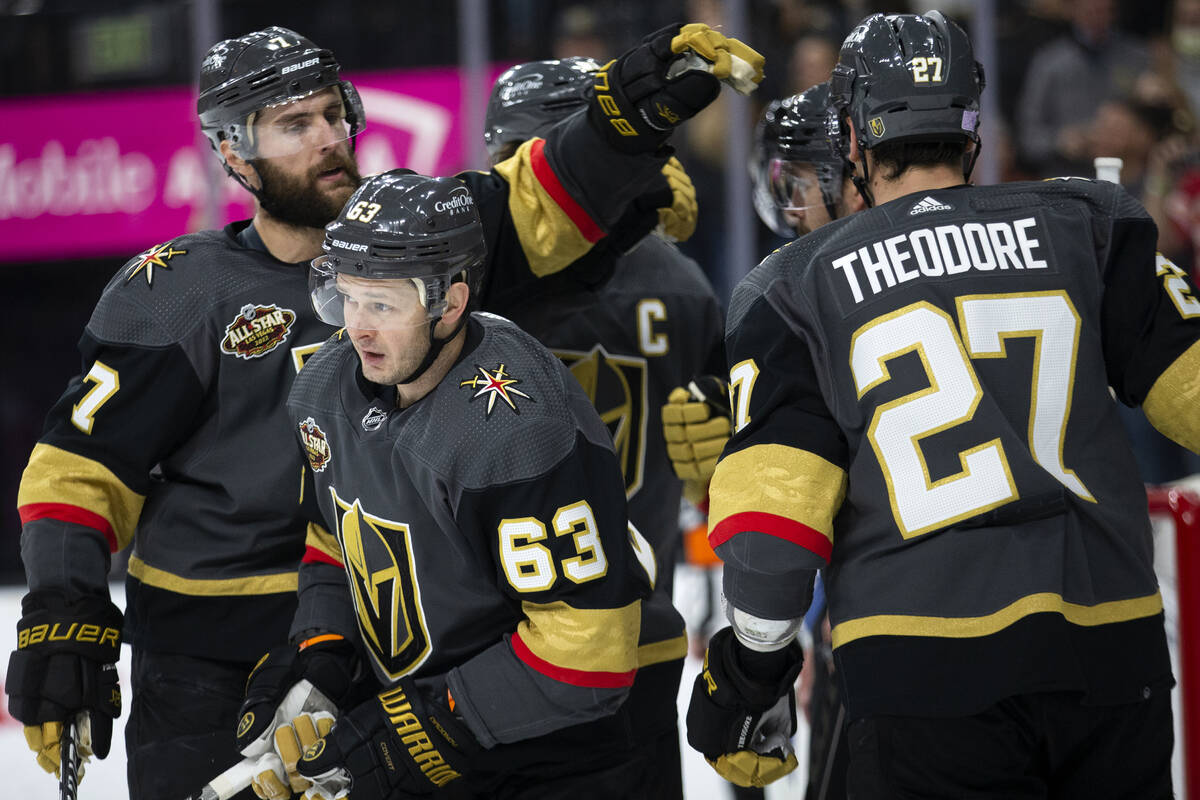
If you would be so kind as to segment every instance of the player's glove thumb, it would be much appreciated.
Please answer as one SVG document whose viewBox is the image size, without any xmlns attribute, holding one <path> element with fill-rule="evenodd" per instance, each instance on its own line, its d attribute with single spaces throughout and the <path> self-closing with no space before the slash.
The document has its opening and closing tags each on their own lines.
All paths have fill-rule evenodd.
<svg viewBox="0 0 1200 800">
<path fill-rule="evenodd" d="M 727 386 L 724 381 L 714 376 L 701 376 L 692 380 L 687 387 L 678 387 L 671 392 L 662 410 L 663 429 L 669 457 L 678 477 L 686 481 L 705 483 L 712 477 L 718 459 L 731 434 L 731 425 Z"/>
<path fill-rule="evenodd" d="M 729 39 L 703 24 L 670 25 L 644 38 L 641 43 L 601 68 L 595 75 L 592 89 L 589 94 L 589 119 L 617 150 L 629 153 L 649 153 L 658 149 L 677 126 L 710 104 L 719 93 L 719 81 L 725 79 L 742 88 L 762 80 L 762 56 L 735 39 Z"/>
<path fill-rule="evenodd" d="M 710 72 L 719 80 L 728 84 L 741 94 L 747 95 L 756 89 L 763 79 L 764 57 L 757 51 L 735 38 L 728 37 L 702 23 L 690 23 L 683 26 L 671 42 L 672 52 L 685 54 L 683 60 L 672 65 L 668 72 L 668 77 L 688 69 L 702 69 Z M 704 62 L 697 62 L 695 55 L 699 56 Z"/>
</svg>

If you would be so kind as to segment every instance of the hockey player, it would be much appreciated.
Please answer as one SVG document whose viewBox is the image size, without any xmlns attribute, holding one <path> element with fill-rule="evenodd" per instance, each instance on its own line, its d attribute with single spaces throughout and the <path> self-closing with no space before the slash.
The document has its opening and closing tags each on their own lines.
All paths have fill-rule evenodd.
<svg viewBox="0 0 1200 800">
<path fill-rule="evenodd" d="M 792 239 L 865 207 L 845 168 L 845 161 L 832 142 L 826 129 L 829 106 L 829 84 L 824 82 L 804 92 L 769 104 L 756 130 L 754 158 L 751 167 L 754 207 L 761 220 L 779 236 Z M 670 457 L 678 476 L 691 484 L 692 495 L 703 499 L 715 465 L 730 432 L 728 405 L 724 380 L 707 379 L 691 387 L 675 388 L 662 412 Z"/>
<path fill-rule="evenodd" d="M 26 724 L 27 740 L 45 769 L 57 772 L 62 722 L 78 723 L 83 757 L 106 754 L 120 703 L 114 668 L 122 626 L 134 650 L 134 704 L 126 734 L 132 798 L 188 794 L 240 757 L 232 734 L 247 675 L 262 651 L 287 640 L 302 554 L 321 553 L 319 543 L 305 551 L 304 531 L 320 529 L 282 411 L 291 378 L 328 331 L 307 309 L 303 265 L 320 252 L 323 230 L 358 182 L 351 144 L 365 121 L 353 87 L 340 80 L 334 56 L 290 30 L 271 28 L 214 45 L 203 62 L 198 104 L 202 125 L 230 174 L 257 197 L 254 220 L 173 240 L 137 256 L 111 280 L 83 337 L 84 373 L 73 380 L 54 409 L 25 473 L 18 498 L 23 521 L 22 554 L 31 585 L 6 683 L 12 715 Z M 761 78 L 761 57 L 745 46 L 701 26 L 673 27 L 635 48 L 636 60 L 618 63 L 606 101 L 550 135 L 537 153 L 527 152 L 492 172 L 464 174 L 477 197 L 486 198 L 485 233 L 508 287 L 560 270 L 603 238 L 628 201 L 659 176 L 671 130 L 716 97 L 720 78 L 749 91 Z M 124 619 L 108 598 L 106 575 L 111 553 L 133 542 Z M 666 79 L 668 65 L 688 52 L 706 66 Z M 45 636 L 57 625 L 75 637 Z M 642 108 L 666 112 L 643 119 Z"/>
<path fill-rule="evenodd" d="M 1171 679 L 1144 492 L 1109 396 L 1142 408 L 1154 425 L 1192 450 L 1200 450 L 1200 413 L 1194 401 L 1200 369 L 1200 298 L 1182 271 L 1155 253 L 1156 229 L 1144 210 L 1118 186 L 1080 179 L 981 187 L 965 185 L 978 148 L 978 102 L 984 79 L 964 31 L 937 13 L 867 17 L 846 39 L 832 81 L 832 100 L 849 132 L 849 155 L 872 209 L 823 227 L 768 257 L 734 292 L 726 334 L 736 426 L 711 482 L 711 540 L 723 559 L 731 625 L 713 637 L 688 711 L 688 741 L 723 773 L 754 784 L 773 781 L 796 764 L 787 744 L 795 725 L 790 689 L 801 658 L 792 636 L 808 602 L 814 569 L 825 567 L 833 643 L 849 716 L 850 792 L 854 797 L 1170 798 Z"/>
<path fill-rule="evenodd" d="M 658 412 L 671 389 L 697 374 L 723 373 L 722 318 L 718 300 L 701 268 L 670 242 L 690 237 L 696 221 L 695 190 L 679 162 L 673 157 L 664 168 L 661 186 L 634 200 L 606 239 L 560 274 L 540 281 L 536 289 L 496 298 L 484 308 L 504 315 L 541 341 L 572 370 L 609 428 L 625 477 L 629 519 L 653 546 L 659 575 L 652 601 L 660 612 L 643 618 L 642 651 L 652 659 L 638 666 L 668 672 L 677 687 L 688 647 L 683 623 L 672 603 L 673 574 L 681 543 L 678 519 L 681 484 L 670 466 Z M 592 86 L 600 65 L 589 58 L 567 58 L 518 64 L 503 73 L 494 84 L 485 117 L 485 139 L 493 164 L 505 161 L 525 142 L 544 137 L 553 126 L 585 103 L 584 91 Z M 663 692 L 664 713 L 672 713 L 676 693 Z M 660 797 L 682 797 L 682 783 Z M 674 772 L 679 775 L 679 758 L 676 752 Z"/>
<path fill-rule="evenodd" d="M 761 220 L 777 235 L 789 239 L 805 234 L 833 220 L 840 219 L 865 207 L 851 180 L 845 160 L 830 136 L 845 138 L 839 127 L 829 132 L 829 82 L 825 81 L 798 94 L 770 103 L 755 131 L 754 159 L 751 166 L 754 206 Z"/>
<path fill-rule="evenodd" d="M 650 547 L 625 517 L 625 483 L 609 432 L 571 372 L 530 336 L 502 317 L 470 313 L 483 270 L 484 241 L 470 193 L 462 183 L 397 170 L 367 179 L 328 231 L 326 253 L 312 263 L 312 301 L 324 320 L 344 327 L 313 357 L 297 379 L 287 406 L 315 477 L 317 499 L 348 578 L 339 599 L 326 593 L 312 613 L 334 620 L 355 619 L 378 686 L 363 702 L 342 704 L 330 732 L 306 750 L 292 780 L 313 780 L 308 797 L 331 798 L 349 785 L 353 797 L 368 800 L 435 793 L 490 798 L 665 797 L 664 755 L 678 750 L 673 701 L 678 672 L 644 685 L 638 666 L 639 616 L 656 571 Z M 271 681 L 252 677 L 247 717 L 273 710 Z M 266 703 L 254 705 L 260 688 Z"/>
<path fill-rule="evenodd" d="M 122 629 L 133 648 L 133 703 L 126 732 L 130 797 L 184 796 L 237 758 L 230 731 L 247 673 L 267 641 L 283 641 L 295 606 L 296 574 L 306 523 L 317 511 L 301 497 L 302 461 L 292 456 L 282 405 L 299 362 L 328 336 L 330 329 L 309 311 L 301 265 L 319 252 L 324 223 L 334 218 L 359 181 L 352 144 L 365 119 L 353 87 L 341 80 L 334 56 L 290 30 L 271 28 L 212 47 L 202 65 L 198 106 L 201 123 L 229 174 L 256 197 L 255 219 L 169 241 L 135 257 L 110 280 L 80 341 L 84 367 L 52 410 L 21 482 L 22 555 L 30 585 L 5 686 L 12 715 L 26 724 L 26 738 L 44 769 L 58 771 L 61 724 L 76 722 L 83 757 L 107 755 L 113 720 L 122 710 L 115 669 Z M 131 544 L 124 616 L 108 599 L 110 554 Z M 46 625 L 75 636 L 39 635 Z"/>
</svg>

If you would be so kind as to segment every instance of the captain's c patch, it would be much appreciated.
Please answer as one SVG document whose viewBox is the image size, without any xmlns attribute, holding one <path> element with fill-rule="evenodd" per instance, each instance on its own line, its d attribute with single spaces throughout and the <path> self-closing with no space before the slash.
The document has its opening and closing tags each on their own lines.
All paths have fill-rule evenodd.
<svg viewBox="0 0 1200 800">
<path fill-rule="evenodd" d="M 240 310 L 237 316 L 225 329 L 225 335 L 221 343 L 222 352 L 247 360 L 260 357 L 270 352 L 285 341 L 296 318 L 296 314 L 292 310 L 271 305 L 245 304 Z"/>
</svg>

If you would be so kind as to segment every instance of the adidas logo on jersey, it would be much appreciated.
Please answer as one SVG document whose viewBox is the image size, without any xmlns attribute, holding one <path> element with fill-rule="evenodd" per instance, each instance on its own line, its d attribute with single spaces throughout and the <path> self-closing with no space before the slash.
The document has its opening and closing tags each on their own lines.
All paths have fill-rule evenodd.
<svg viewBox="0 0 1200 800">
<path fill-rule="evenodd" d="M 936 211 L 954 210 L 952 206 L 940 202 L 930 196 L 927 196 L 917 203 L 910 209 L 909 214 L 913 216 Z"/>
</svg>

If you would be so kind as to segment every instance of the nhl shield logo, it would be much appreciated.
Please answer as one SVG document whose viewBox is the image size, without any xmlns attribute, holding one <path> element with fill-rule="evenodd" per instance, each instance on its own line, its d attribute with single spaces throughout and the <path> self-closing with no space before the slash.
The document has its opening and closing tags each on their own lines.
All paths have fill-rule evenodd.
<svg viewBox="0 0 1200 800">
<path fill-rule="evenodd" d="M 361 421 L 361 425 L 364 431 L 371 432 L 378 430 L 383 425 L 387 418 L 387 413 L 376 406 L 371 406 L 364 415 Z"/>
<path fill-rule="evenodd" d="M 322 472 L 327 466 L 331 459 L 331 449 L 325 434 L 311 416 L 299 423 L 300 437 L 310 465 L 314 472 Z"/>
<path fill-rule="evenodd" d="M 271 305 L 245 304 L 240 310 L 238 316 L 225 328 L 225 335 L 221 343 L 221 349 L 224 353 L 248 360 L 260 357 L 268 353 L 285 341 L 296 318 L 296 314 L 292 310 Z"/>
<path fill-rule="evenodd" d="M 885 127 L 881 117 L 875 117 L 870 120 L 868 124 L 871 132 L 875 137 L 881 137 L 885 131 Z"/>
</svg>

